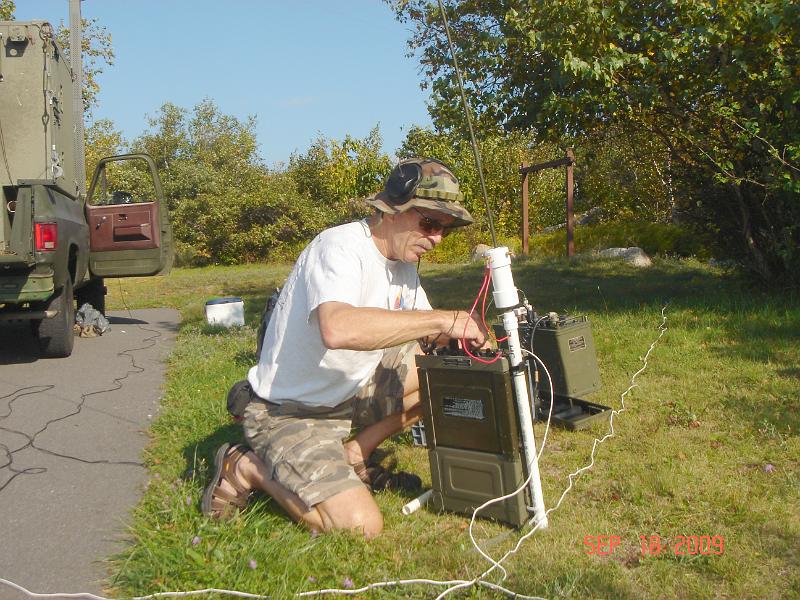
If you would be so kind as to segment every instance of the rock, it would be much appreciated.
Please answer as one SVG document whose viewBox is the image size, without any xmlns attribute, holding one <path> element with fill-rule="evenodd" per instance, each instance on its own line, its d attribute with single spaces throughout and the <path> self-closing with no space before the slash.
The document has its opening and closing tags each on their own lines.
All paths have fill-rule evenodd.
<svg viewBox="0 0 800 600">
<path fill-rule="evenodd" d="M 599 251 L 599 255 L 603 257 L 615 258 L 619 258 L 630 264 L 639 267 L 649 267 L 652 263 L 650 258 L 640 247 L 631 247 L 629 248 L 611 248 Z"/>
<path fill-rule="evenodd" d="M 576 225 L 587 225 L 599 223 L 601 219 L 603 211 L 601 207 L 595 206 L 582 215 L 576 215 L 575 222 Z"/>
<path fill-rule="evenodd" d="M 557 225 L 546 227 L 542 229 L 541 233 L 551 233 L 557 231 L 566 227 L 566 223 L 562 223 Z"/>
<path fill-rule="evenodd" d="M 574 218 L 574 225 L 578 226 L 595 224 L 600 222 L 602 218 L 603 212 L 601 207 L 594 207 L 582 214 L 576 214 Z M 543 228 L 540 233 L 551 233 L 566 228 L 566 223 L 561 223 L 559 224 Z"/>
<path fill-rule="evenodd" d="M 724 269 L 735 268 L 737 264 L 736 261 L 728 259 L 719 259 L 711 258 L 708 262 L 708 266 Z"/>
<path fill-rule="evenodd" d="M 484 255 L 487 251 L 491 249 L 491 247 L 485 244 L 477 244 L 472 253 L 471 262 L 482 262 L 484 259 Z"/>
</svg>

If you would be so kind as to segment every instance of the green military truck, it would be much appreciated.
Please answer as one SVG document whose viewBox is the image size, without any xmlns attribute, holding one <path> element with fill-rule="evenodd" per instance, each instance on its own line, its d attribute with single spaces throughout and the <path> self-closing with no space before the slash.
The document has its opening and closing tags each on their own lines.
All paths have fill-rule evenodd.
<svg viewBox="0 0 800 600">
<path fill-rule="evenodd" d="M 0 22 L 0 184 L 2 191 L 0 214 L 0 328 L 8 321 L 28 320 L 39 341 L 42 357 L 69 357 L 74 345 L 73 323 L 76 306 L 87 302 L 104 313 L 105 277 L 149 276 L 168 270 L 172 260 L 172 235 L 158 175 L 153 160 L 142 153 L 105 158 L 99 161 L 87 194 L 83 194 L 83 147 L 76 148 L 76 123 L 83 113 L 74 114 L 73 74 L 53 36 L 53 29 L 47 21 Z"/>
</svg>

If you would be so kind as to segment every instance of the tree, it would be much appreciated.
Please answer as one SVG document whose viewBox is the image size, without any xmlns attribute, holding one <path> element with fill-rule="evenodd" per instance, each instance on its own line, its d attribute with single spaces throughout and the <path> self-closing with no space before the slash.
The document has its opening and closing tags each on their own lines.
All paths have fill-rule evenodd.
<svg viewBox="0 0 800 600">
<path fill-rule="evenodd" d="M 564 154 L 555 144 L 538 141 L 533 135 L 520 132 L 505 132 L 496 129 L 491 132 L 484 130 L 480 136 L 480 147 L 488 198 L 497 232 L 507 236 L 519 236 L 521 227 L 521 177 L 517 171 L 523 162 L 532 163 L 550 160 Z M 398 153 L 400 157 L 424 156 L 440 159 L 451 167 L 458 178 L 466 207 L 476 219 L 477 227 L 470 228 L 470 235 L 488 242 L 488 221 L 472 150 L 468 140 L 459 130 L 439 131 L 414 127 L 409 132 Z M 548 170 L 531 178 L 529 185 L 532 205 L 531 222 L 534 228 L 546 227 L 565 221 L 565 200 L 563 171 Z"/>
<path fill-rule="evenodd" d="M 365 138 L 359 139 L 348 135 L 341 141 L 319 137 L 306 153 L 291 155 L 288 170 L 296 184 L 298 192 L 313 200 L 327 225 L 336 225 L 365 215 L 369 210 L 360 200 L 379 190 L 383 180 L 391 168 L 391 160 L 381 151 L 382 141 L 379 129 L 376 125 Z"/>
<path fill-rule="evenodd" d="M 116 155 L 122 153 L 125 146 L 126 145 L 121 133 L 115 129 L 112 121 L 108 119 L 101 119 L 93 123 L 85 129 L 85 160 L 87 180 L 87 190 L 88 190 L 95 167 L 101 158 Z"/>
<path fill-rule="evenodd" d="M 680 194 L 674 180 L 675 176 L 671 152 L 661 139 L 636 130 L 627 129 L 619 125 L 610 125 L 592 131 L 575 139 L 577 199 L 587 208 L 598 207 L 608 220 L 630 220 L 667 223 L 676 219 Z"/>
<path fill-rule="evenodd" d="M 13 0 L 0 0 L 0 20 L 13 20 L 13 16 L 15 9 L 15 4 Z"/>
<path fill-rule="evenodd" d="M 170 208 L 174 209 L 180 201 L 203 194 L 227 195 L 232 190 L 242 190 L 265 173 L 265 168 L 257 153 L 257 142 L 254 116 L 243 121 L 232 116 L 223 114 L 212 100 L 205 99 L 194 107 L 192 113 L 169 102 L 163 104 L 157 114 L 148 118 L 150 129 L 131 143 L 134 150 L 148 153 L 153 157 L 159 169 L 165 173 L 165 193 Z"/>
<path fill-rule="evenodd" d="M 508 129 L 536 130 L 555 139 L 617 127 L 659 139 L 675 162 L 697 221 L 714 222 L 725 239 L 734 239 L 756 273 L 767 279 L 800 273 L 800 200 L 800 72 L 798 68 L 798 45 L 800 38 L 800 6 L 793 0 L 631 2 L 627 0 L 469 0 L 447 5 L 459 58 L 469 85 L 469 98 L 480 119 L 496 122 Z M 421 50 L 422 63 L 436 95 L 432 108 L 437 122 L 452 126 L 458 99 L 441 18 L 435 4 L 420 0 L 394 2 L 398 16 L 417 25 L 411 48 Z"/>
<path fill-rule="evenodd" d="M 96 19 L 82 19 L 82 37 L 81 42 L 82 52 L 83 74 L 82 96 L 85 114 L 90 117 L 92 108 L 97 105 L 97 98 L 99 91 L 98 77 L 102 74 L 105 65 L 109 66 L 113 65 L 115 56 L 112 45 L 112 39 L 106 28 L 98 24 Z M 69 61 L 70 49 L 70 30 L 61 21 L 56 32 L 56 40 L 63 52 L 67 61 Z"/>
<path fill-rule="evenodd" d="M 151 155 L 163 177 L 165 195 L 172 219 L 174 233 L 182 253 L 198 263 L 232 263 L 291 257 L 296 247 L 323 227 L 319 212 L 307 195 L 298 192 L 294 179 L 285 173 L 270 173 L 259 156 L 254 117 L 243 119 L 224 114 L 212 100 L 206 98 L 190 111 L 169 102 L 163 104 L 157 113 L 149 118 L 150 129 L 131 143 L 132 150 L 145 152 Z"/>
<path fill-rule="evenodd" d="M 149 130 L 134 140 L 132 147 L 134 151 L 144 152 L 153 157 L 160 172 L 164 174 L 164 191 L 168 206 L 173 211 L 183 199 L 194 198 L 201 194 L 211 192 L 214 187 L 213 181 L 214 175 L 213 171 L 196 159 L 189 131 L 189 112 L 185 109 L 169 102 L 165 102 L 156 114 L 148 117 Z"/>
</svg>

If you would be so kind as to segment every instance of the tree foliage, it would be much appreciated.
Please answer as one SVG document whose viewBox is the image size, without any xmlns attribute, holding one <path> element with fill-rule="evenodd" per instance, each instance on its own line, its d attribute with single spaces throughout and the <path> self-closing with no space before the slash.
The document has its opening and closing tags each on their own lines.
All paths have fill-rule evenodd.
<svg viewBox="0 0 800 600">
<path fill-rule="evenodd" d="M 302 244 L 331 222 L 324 217 L 336 211 L 319 209 L 319 203 L 337 202 L 335 197 L 312 197 L 308 190 L 325 187 L 313 178 L 302 179 L 303 192 L 294 173 L 269 171 L 259 156 L 254 117 L 242 119 L 223 113 L 211 99 L 205 99 L 190 111 L 171 103 L 165 103 L 149 120 L 150 128 L 130 144 L 133 151 L 148 153 L 153 157 L 162 176 L 166 199 L 172 218 L 174 233 L 184 259 L 196 263 L 231 263 L 290 258 Z"/>
<path fill-rule="evenodd" d="M 379 128 L 375 127 L 365 138 L 359 139 L 348 135 L 341 141 L 320 136 L 304 154 L 293 154 L 290 158 L 288 171 L 297 186 L 298 192 L 317 204 L 323 222 L 333 225 L 346 222 L 372 212 L 361 200 L 379 190 L 383 180 L 391 168 L 390 159 L 381 151 L 382 141 Z"/>
<path fill-rule="evenodd" d="M 148 153 L 153 157 L 165 180 L 164 186 L 168 204 L 171 210 L 176 210 L 182 201 L 204 195 L 223 196 L 231 190 L 251 191 L 265 172 L 265 168 L 257 154 L 257 141 L 255 131 L 255 117 L 249 117 L 244 121 L 222 113 L 213 101 L 206 99 L 195 106 L 191 114 L 185 109 L 168 102 L 163 104 L 156 115 L 148 117 L 150 129 L 131 143 L 134 150 Z"/>
<path fill-rule="evenodd" d="M 447 3 L 459 60 L 469 84 L 469 96 L 480 122 L 496 122 L 508 129 L 535 130 L 554 139 L 584 136 L 620 128 L 639 138 L 654 137 L 667 149 L 687 204 L 696 221 L 715 224 L 724 238 L 736 241 L 740 252 L 746 253 L 754 270 L 765 278 L 796 274 L 799 266 L 800 218 L 800 70 L 797 47 L 800 42 L 800 6 L 794 0 L 748 0 L 736 2 L 709 0 L 647 2 L 584 0 L 470 0 Z M 421 50 L 422 62 L 436 96 L 432 108 L 437 124 L 446 127 L 457 123 L 457 94 L 438 5 L 422 0 L 393 2 L 399 17 L 413 22 L 417 28 L 411 47 Z"/>
<path fill-rule="evenodd" d="M 519 235 L 521 228 L 521 211 L 522 179 L 518 171 L 523 162 L 531 163 L 548 161 L 563 155 L 563 151 L 550 142 L 538 142 L 532 135 L 519 132 L 506 133 L 496 129 L 480 135 L 480 148 L 488 198 L 496 231 L 507 236 Z M 471 147 L 467 139 L 456 129 L 441 131 L 412 127 L 398 152 L 401 158 L 416 156 L 432 157 L 443 161 L 451 167 L 458 178 L 465 197 L 464 204 L 477 221 L 477 225 L 469 232 L 470 236 L 480 237 L 482 242 L 491 241 L 488 236 L 489 228 L 485 205 Z M 565 220 L 565 189 L 563 170 L 547 170 L 529 178 L 529 189 L 531 201 L 530 221 L 533 228 L 547 227 Z"/>
<path fill-rule="evenodd" d="M 682 192 L 675 181 L 675 170 L 671 152 L 661 139 L 642 132 L 627 130 L 617 124 L 594 130 L 588 135 L 575 137 L 577 202 L 587 208 L 600 208 L 607 219 L 665 223 L 675 220 Z"/>
<path fill-rule="evenodd" d="M 103 73 L 104 67 L 113 65 L 115 56 L 112 44 L 112 37 L 105 27 L 98 24 L 97 19 L 89 19 L 81 18 L 82 27 L 81 48 L 83 68 L 82 98 L 84 107 L 84 112 L 87 116 L 91 116 L 92 108 L 97 105 L 97 98 L 100 89 L 98 81 L 99 76 Z M 68 61 L 70 54 L 70 30 L 61 22 L 56 31 L 56 40 Z"/>
<path fill-rule="evenodd" d="M 95 166 L 102 158 L 123 153 L 126 144 L 121 133 L 115 129 L 113 122 L 108 119 L 101 119 L 93 123 L 84 130 L 85 144 L 85 170 L 87 178 L 86 186 L 88 191 Z"/>
<path fill-rule="evenodd" d="M 0 20 L 12 20 L 15 9 L 15 2 L 12 0 L 0 0 Z"/>
</svg>

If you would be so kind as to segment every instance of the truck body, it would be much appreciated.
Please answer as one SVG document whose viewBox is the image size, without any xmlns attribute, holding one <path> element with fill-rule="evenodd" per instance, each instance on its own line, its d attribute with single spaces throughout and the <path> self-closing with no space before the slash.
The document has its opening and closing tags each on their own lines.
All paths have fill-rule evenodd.
<svg viewBox="0 0 800 600">
<path fill-rule="evenodd" d="M 75 146 L 72 86 L 78 83 L 54 38 L 52 27 L 46 21 L 0 22 L 0 187 L 0 321 L 28 320 L 38 336 L 43 356 L 52 357 L 67 356 L 72 352 L 75 302 L 88 302 L 104 313 L 104 277 L 149 276 L 168 270 L 172 260 L 172 236 L 158 173 L 151 157 L 141 154 L 104 158 L 98 164 L 87 195 L 81 194 L 82 153 Z"/>
</svg>

